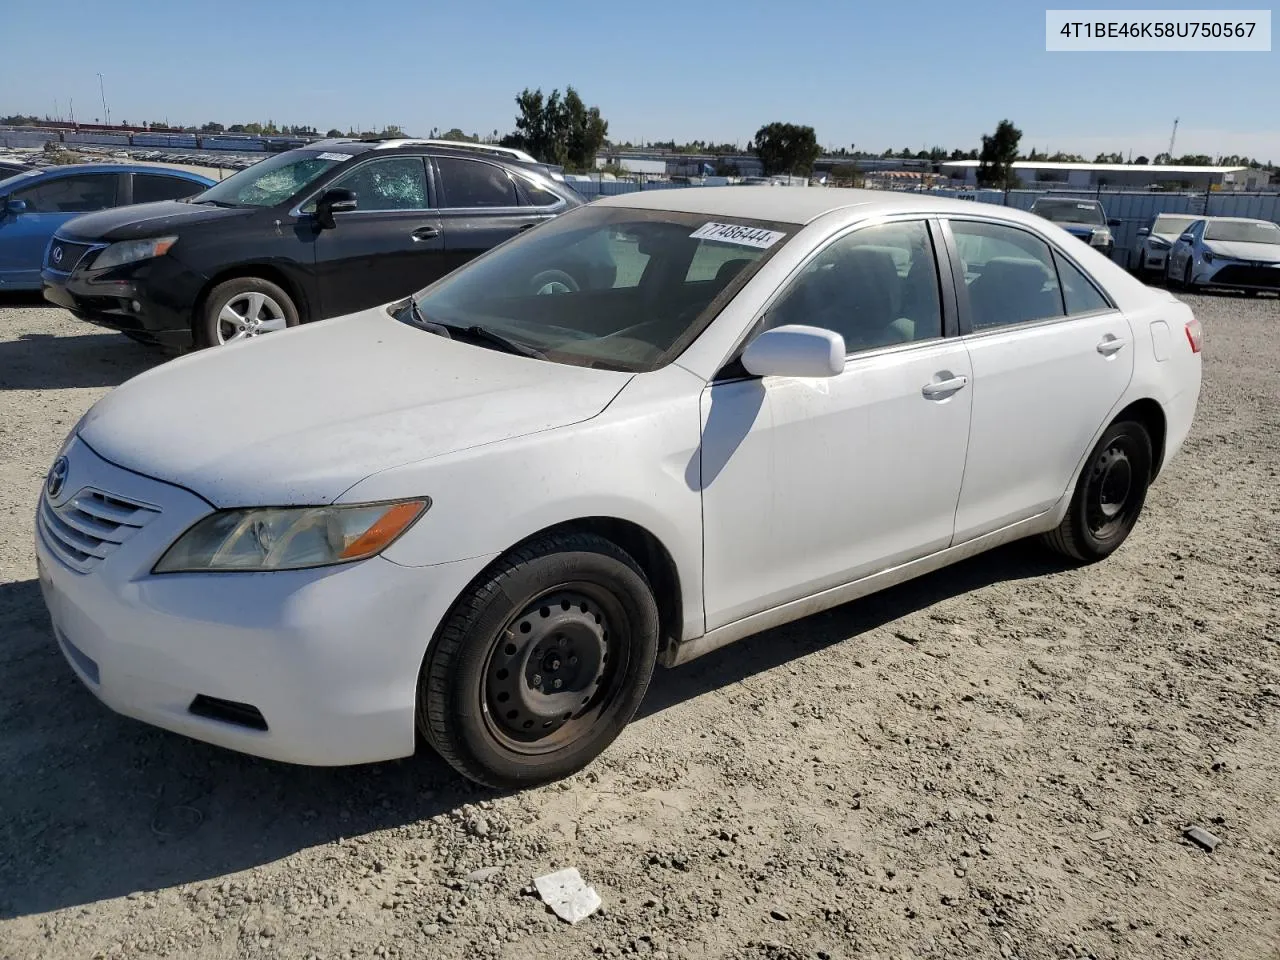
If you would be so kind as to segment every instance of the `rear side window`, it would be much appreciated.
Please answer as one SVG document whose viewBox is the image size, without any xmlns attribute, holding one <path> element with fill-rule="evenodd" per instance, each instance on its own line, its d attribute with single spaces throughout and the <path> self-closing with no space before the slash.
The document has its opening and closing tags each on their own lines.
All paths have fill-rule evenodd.
<svg viewBox="0 0 1280 960">
<path fill-rule="evenodd" d="M 526 203 L 531 206 L 552 206 L 561 202 L 561 198 L 551 191 L 521 176 L 518 180 L 519 188 Z"/>
<path fill-rule="evenodd" d="M 972 327 L 975 331 L 1064 316 L 1063 301 L 1053 256 L 1048 244 L 1028 232 L 1004 225 L 983 222 L 954 220 L 950 222 L 962 264 L 964 280 L 968 295 Z"/>
<path fill-rule="evenodd" d="M 28 213 L 83 213 L 105 209 L 116 205 L 119 179 L 118 174 L 84 174 L 56 178 L 26 189 L 13 192 L 10 199 L 26 201 Z"/>
<path fill-rule="evenodd" d="M 1110 305 L 1098 290 L 1078 268 L 1059 254 L 1054 254 L 1065 302 L 1066 314 L 1073 315 L 1111 309 Z"/>
<path fill-rule="evenodd" d="M 144 203 L 187 198 L 206 189 L 202 184 L 184 178 L 150 174 L 133 174 L 133 203 Z"/>
<path fill-rule="evenodd" d="M 503 168 L 486 162 L 460 158 L 438 157 L 436 161 L 443 185 L 443 206 L 455 208 L 513 207 L 518 205 L 515 186 L 511 178 Z"/>
<path fill-rule="evenodd" d="M 329 187 L 350 190 L 355 194 L 359 211 L 421 210 L 428 208 L 426 176 L 423 158 L 408 156 L 387 158 L 364 162 L 332 182 Z"/>
</svg>

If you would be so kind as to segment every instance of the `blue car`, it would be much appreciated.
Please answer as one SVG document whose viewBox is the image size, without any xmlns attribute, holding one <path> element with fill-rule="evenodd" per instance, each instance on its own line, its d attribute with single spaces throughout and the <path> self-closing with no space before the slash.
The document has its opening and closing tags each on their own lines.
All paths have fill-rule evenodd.
<svg viewBox="0 0 1280 960">
<path fill-rule="evenodd" d="M 174 168 L 139 164 L 76 164 L 29 171 L 0 180 L 0 290 L 40 290 L 42 259 L 55 230 L 78 215 L 125 205 L 187 198 L 203 191 L 216 182 L 204 176 Z"/>
<path fill-rule="evenodd" d="M 1102 204 L 1097 200 L 1057 197 L 1040 197 L 1031 205 L 1030 212 L 1053 222 L 1106 256 L 1110 258 L 1114 249 L 1115 241 L 1111 228 L 1119 227 L 1123 221 L 1116 218 L 1107 218 Z"/>
</svg>

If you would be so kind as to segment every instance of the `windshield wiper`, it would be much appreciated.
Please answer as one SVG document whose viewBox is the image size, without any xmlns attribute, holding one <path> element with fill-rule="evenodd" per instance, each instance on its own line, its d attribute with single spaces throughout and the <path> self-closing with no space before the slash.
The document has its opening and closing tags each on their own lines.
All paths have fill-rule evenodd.
<svg viewBox="0 0 1280 960">
<path fill-rule="evenodd" d="M 545 355 L 535 348 L 509 339 L 501 334 L 479 325 L 462 326 L 430 320 L 423 314 L 415 298 L 409 297 L 407 304 L 411 322 L 424 330 L 453 339 L 461 336 L 480 341 L 508 353 L 539 359 L 545 359 Z"/>
<path fill-rule="evenodd" d="M 223 201 L 211 199 L 197 200 L 194 199 L 190 202 L 198 204 L 208 204 L 226 208 L 231 208 L 238 207 L 239 204 Z"/>
</svg>

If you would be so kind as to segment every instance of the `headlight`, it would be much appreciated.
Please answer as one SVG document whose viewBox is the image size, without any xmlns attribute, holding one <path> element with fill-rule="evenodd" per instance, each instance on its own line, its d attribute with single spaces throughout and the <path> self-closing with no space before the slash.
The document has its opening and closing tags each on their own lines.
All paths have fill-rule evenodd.
<svg viewBox="0 0 1280 960">
<path fill-rule="evenodd" d="M 1203 262 L 1208 263 L 1212 263 L 1215 258 L 1213 252 L 1207 249 L 1203 249 L 1202 256 Z"/>
<path fill-rule="evenodd" d="M 1157 238 L 1150 238 L 1150 244 L 1153 249 L 1162 250 L 1169 249 L 1171 245 L 1168 241 Z"/>
<path fill-rule="evenodd" d="M 100 252 L 93 261 L 93 269 L 103 269 L 164 255 L 178 241 L 176 236 L 163 237 L 113 243 Z"/>
<path fill-rule="evenodd" d="M 1106 246 L 1112 242 L 1112 235 L 1108 229 L 1104 228 L 1092 231 L 1090 239 L 1090 244 L 1094 246 Z"/>
<path fill-rule="evenodd" d="M 258 571 L 293 570 L 362 560 L 380 553 L 410 527 L 430 506 L 429 498 L 405 501 L 323 507 L 234 509 L 217 512 L 193 525 L 170 547 L 154 568 L 155 573 L 210 571 Z"/>
</svg>

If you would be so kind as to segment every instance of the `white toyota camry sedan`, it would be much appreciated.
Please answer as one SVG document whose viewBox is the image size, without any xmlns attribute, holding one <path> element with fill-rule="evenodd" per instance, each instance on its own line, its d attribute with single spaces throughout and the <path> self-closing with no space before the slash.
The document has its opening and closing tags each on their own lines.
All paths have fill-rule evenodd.
<svg viewBox="0 0 1280 960">
<path fill-rule="evenodd" d="M 58 451 L 39 501 L 36 547 L 41 584 L 61 650 L 80 679 L 115 711 L 228 748 L 299 764 L 349 764 L 411 755 L 419 736 L 467 778 L 506 788 L 551 780 L 581 768 L 608 746 L 638 708 L 656 663 L 675 666 L 746 635 L 831 607 L 1020 537 L 1036 536 L 1080 563 L 1106 558 L 1134 529 L 1150 485 L 1185 440 L 1199 398 L 1201 331 L 1188 306 L 1146 285 L 1049 222 L 1013 209 L 913 195 L 828 189 L 702 189 L 639 193 L 595 202 L 522 234 L 402 302 L 167 363 L 122 385 L 90 409 Z"/>
</svg>

